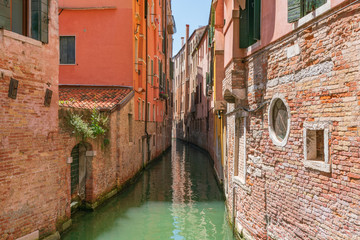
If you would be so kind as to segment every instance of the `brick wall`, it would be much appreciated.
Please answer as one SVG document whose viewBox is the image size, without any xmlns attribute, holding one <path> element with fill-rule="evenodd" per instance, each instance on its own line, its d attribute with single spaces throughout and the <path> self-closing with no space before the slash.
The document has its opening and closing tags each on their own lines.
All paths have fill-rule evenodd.
<svg viewBox="0 0 360 240">
<path fill-rule="evenodd" d="M 227 202 L 230 215 L 233 211 L 233 192 L 235 188 L 235 212 L 237 229 L 249 238 L 264 239 L 268 236 L 274 239 L 356 239 L 360 237 L 360 206 L 360 101 L 359 67 L 360 63 L 360 4 L 356 4 L 314 25 L 300 29 L 297 33 L 248 58 L 245 64 L 246 70 L 244 74 L 246 78 L 247 97 L 246 101 L 241 101 L 241 105 L 250 109 L 256 109 L 264 102 L 269 101 L 275 96 L 282 96 L 290 110 L 290 133 L 285 146 L 275 145 L 269 135 L 268 104 L 247 116 L 246 150 L 247 154 L 246 165 L 247 169 L 246 184 L 239 183 L 233 178 L 235 117 L 242 117 L 241 111 L 228 116 L 227 120 L 228 142 L 229 180 Z M 304 159 L 304 124 L 317 124 L 326 123 L 329 127 L 329 161 L 331 168 L 329 172 L 317 169 L 311 165 L 306 165 Z M 300 47 L 300 54 L 289 55 L 294 47 Z M 228 112 L 239 106 L 240 102 L 228 105 Z M 226 73 L 224 85 L 228 85 L 230 68 Z"/>
<path fill-rule="evenodd" d="M 0 239 L 15 239 L 34 232 L 39 231 L 39 236 L 43 237 L 56 231 L 56 225 L 70 217 L 70 187 L 64 147 L 67 143 L 59 138 L 58 131 L 58 63 L 59 59 L 58 52 L 58 12 L 57 1 L 51 0 L 49 4 L 49 43 L 47 44 L 4 30 L 0 29 L 0 154 Z M 13 99 L 8 97 L 9 84 L 11 77 L 19 81 L 17 97 Z M 45 92 L 47 88 L 53 91 L 50 107 L 44 106 Z"/>
<path fill-rule="evenodd" d="M 88 160 L 86 186 L 86 203 L 90 204 L 90 207 L 97 207 L 107 196 L 112 190 L 121 189 L 125 183 L 135 176 L 143 168 L 143 151 L 145 155 L 144 159 L 145 165 L 148 164 L 147 155 L 147 148 L 145 137 L 145 125 L 144 121 L 135 121 L 134 116 L 134 98 L 125 104 L 119 109 L 109 114 L 109 129 L 107 137 L 109 138 L 109 145 L 104 147 L 102 138 L 92 140 L 87 138 L 86 143 L 88 147 L 87 151 L 95 151 L 96 155 Z M 153 160 L 165 151 L 171 144 L 170 138 L 171 138 L 168 125 L 158 122 L 148 122 L 148 132 L 151 137 L 150 145 L 151 151 L 151 160 Z M 71 149 L 81 141 L 74 136 L 70 136 L 67 132 L 63 132 L 62 136 L 71 140 L 67 147 L 67 151 L 70 157 Z M 132 115 L 132 138 L 129 137 L 130 132 L 129 115 Z M 153 138 L 155 135 L 156 140 L 154 146 Z M 81 115 L 85 116 L 87 114 L 82 111 Z"/>
</svg>

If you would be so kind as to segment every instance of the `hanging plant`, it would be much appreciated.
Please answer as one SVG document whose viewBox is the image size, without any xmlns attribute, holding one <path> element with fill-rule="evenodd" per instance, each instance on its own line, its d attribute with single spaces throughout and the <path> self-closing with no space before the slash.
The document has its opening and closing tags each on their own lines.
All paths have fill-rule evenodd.
<svg viewBox="0 0 360 240">
<path fill-rule="evenodd" d="M 70 111 L 67 118 L 68 125 L 67 129 L 71 131 L 71 133 L 80 138 L 84 141 L 87 139 L 94 139 L 105 136 L 108 131 L 108 116 L 99 112 L 96 108 L 93 108 L 90 115 L 88 114 L 81 114 L 76 112 Z"/>
</svg>

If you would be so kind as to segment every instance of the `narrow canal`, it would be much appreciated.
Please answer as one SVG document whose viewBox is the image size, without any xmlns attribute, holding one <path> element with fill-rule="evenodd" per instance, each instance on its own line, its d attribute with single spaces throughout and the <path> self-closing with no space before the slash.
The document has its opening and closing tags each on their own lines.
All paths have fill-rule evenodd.
<svg viewBox="0 0 360 240">
<path fill-rule="evenodd" d="M 190 240 L 197 239 L 203 240 L 208 239 L 219 239 L 228 240 L 233 238 L 231 229 L 227 222 L 223 196 L 216 182 L 211 165 L 207 156 L 203 153 L 192 147 L 177 141 L 173 141 L 172 150 L 167 152 L 161 159 L 152 165 L 150 169 L 146 170 L 135 184 L 97 209 L 93 212 L 79 212 L 73 216 L 73 225 L 71 231 L 61 237 L 66 240 L 89 240 L 93 239 L 110 240 L 130 239 L 139 240 L 186 239 Z"/>
</svg>

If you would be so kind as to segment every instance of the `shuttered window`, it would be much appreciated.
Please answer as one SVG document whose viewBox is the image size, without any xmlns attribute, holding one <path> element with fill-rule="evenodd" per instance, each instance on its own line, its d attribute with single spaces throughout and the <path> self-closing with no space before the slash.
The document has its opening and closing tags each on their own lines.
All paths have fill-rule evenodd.
<svg viewBox="0 0 360 240">
<path fill-rule="evenodd" d="M 250 46 L 256 42 L 258 40 L 260 40 L 260 33 L 261 5 L 261 0 L 246 0 L 246 5 L 245 9 L 240 8 L 240 48 L 246 48 Z"/>
<path fill-rule="evenodd" d="M 75 64 L 75 36 L 60 36 L 60 64 Z"/>
<path fill-rule="evenodd" d="M 39 40 L 45 43 L 48 43 L 48 0 L 0 0 L 0 27 L 17 33 L 23 35 L 31 37 L 34 39 Z"/>
<path fill-rule="evenodd" d="M 151 85 L 155 84 L 154 83 L 154 63 L 152 59 L 151 61 Z"/>
<path fill-rule="evenodd" d="M 288 22 L 294 22 L 318 8 L 323 5 L 328 1 L 326 0 L 288 0 Z"/>
</svg>

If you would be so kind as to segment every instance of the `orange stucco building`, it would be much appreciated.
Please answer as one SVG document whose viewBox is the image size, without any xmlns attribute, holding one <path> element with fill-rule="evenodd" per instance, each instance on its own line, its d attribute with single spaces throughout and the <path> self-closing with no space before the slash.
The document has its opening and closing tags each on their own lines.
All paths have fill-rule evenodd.
<svg viewBox="0 0 360 240">
<path fill-rule="evenodd" d="M 108 113 L 110 121 L 109 142 L 106 159 L 101 157 L 103 152 L 90 142 L 79 142 L 78 151 L 75 145 L 71 153 L 71 157 L 79 162 L 79 166 L 87 159 L 83 155 L 81 149 L 101 152 L 91 160 L 93 174 L 85 179 L 82 172 L 91 171 L 84 167 L 78 171 L 73 160 L 74 170 L 72 174 L 72 202 L 78 201 L 78 195 L 81 201 L 96 207 L 100 196 L 106 195 L 114 189 L 119 189 L 147 165 L 152 160 L 159 156 L 170 146 L 172 110 L 170 98 L 171 92 L 170 58 L 172 54 L 172 34 L 175 28 L 171 10 L 171 0 L 154 0 L 150 1 L 140 0 L 59 0 L 59 27 L 60 71 L 59 75 L 60 89 L 60 105 L 62 109 L 79 108 L 90 110 L 95 107 L 100 111 Z M 102 105 L 114 107 L 106 109 Z M 112 167 L 105 165 L 112 163 Z"/>
<path fill-rule="evenodd" d="M 79 0 L 75 1 L 65 0 L 59 0 L 60 64 L 60 84 L 129 86 L 133 88 L 137 102 L 134 107 L 135 119 L 141 121 L 147 120 L 151 122 L 162 122 L 166 117 L 170 104 L 169 100 L 171 82 L 170 75 L 170 58 L 172 54 L 172 34 L 175 28 L 173 19 L 171 15 L 171 2 L 167 0 L 154 0 L 150 1 L 140 0 L 136 1 L 114 0 L 103 1 L 99 0 Z"/>
</svg>

